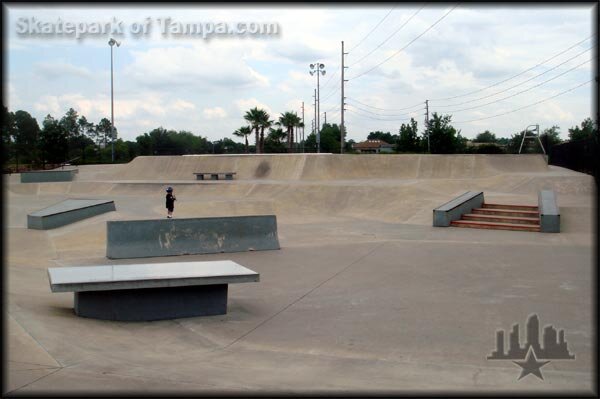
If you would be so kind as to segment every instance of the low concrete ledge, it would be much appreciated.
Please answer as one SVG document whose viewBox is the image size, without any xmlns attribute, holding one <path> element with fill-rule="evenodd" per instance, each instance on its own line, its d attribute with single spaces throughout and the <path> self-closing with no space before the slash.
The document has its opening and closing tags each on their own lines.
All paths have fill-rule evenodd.
<svg viewBox="0 0 600 399">
<path fill-rule="evenodd" d="M 238 252 L 258 250 L 274 250 L 280 248 L 278 240 L 276 215 L 260 215 L 258 216 L 248 216 L 145 220 L 107 221 L 107 257 L 113 259 L 199 254 Z"/>
<path fill-rule="evenodd" d="M 228 284 L 234 283 L 257 282 L 261 279 L 259 274 L 232 261 L 161 263 L 157 264 L 111 265 L 76 267 L 48 268 L 48 276 L 52 292 L 74 292 L 74 311 L 77 316 L 107 320 L 130 321 L 149 321 L 187 317 L 226 314 L 227 304 Z"/>
<path fill-rule="evenodd" d="M 110 200 L 76 199 L 69 199 L 59 203 L 32 213 L 27 215 L 27 227 L 30 229 L 36 229 L 41 230 L 52 229 L 104 213 L 116 210 L 114 201 Z"/>
<path fill-rule="evenodd" d="M 483 192 L 478 192 L 468 191 L 460 196 L 438 207 L 433 210 L 433 226 L 438 227 L 449 227 L 452 221 L 460 219 L 462 214 L 471 212 L 473 208 L 481 207 L 484 201 L 484 197 Z"/>
<path fill-rule="evenodd" d="M 46 170 L 38 171 L 20 172 L 20 179 L 21 183 L 29 183 L 52 182 L 57 182 L 72 181 L 75 173 L 78 173 L 78 169 L 74 169 L 56 170 Z"/>
<path fill-rule="evenodd" d="M 538 195 L 538 206 L 540 218 L 540 231 L 548 233 L 560 233 L 560 215 L 559 208 L 557 204 L 555 192 L 551 190 L 541 190 Z"/>
</svg>

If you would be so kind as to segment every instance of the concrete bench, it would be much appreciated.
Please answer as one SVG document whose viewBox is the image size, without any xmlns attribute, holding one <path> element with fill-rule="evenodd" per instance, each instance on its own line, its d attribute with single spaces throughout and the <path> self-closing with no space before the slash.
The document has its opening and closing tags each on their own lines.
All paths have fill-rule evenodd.
<svg viewBox="0 0 600 399">
<path fill-rule="evenodd" d="M 451 222 L 455 220 L 459 220 L 464 213 L 470 213 L 473 208 L 481 207 L 484 201 L 484 197 L 483 192 L 475 192 L 469 191 L 444 204 L 433 210 L 433 226 L 440 227 L 446 227 L 450 226 Z"/>
<path fill-rule="evenodd" d="M 550 190 L 541 190 L 538 195 L 538 205 L 540 221 L 540 231 L 548 233 L 560 233 L 560 214 L 554 191 Z"/>
<path fill-rule="evenodd" d="M 159 219 L 137 220 L 107 221 L 107 257 L 113 259 L 216 253 L 279 249 L 276 215 L 256 215 L 254 216 L 237 216 L 223 217 Z"/>
<path fill-rule="evenodd" d="M 61 169 L 33 171 L 23 172 L 20 173 L 20 179 L 21 183 L 28 183 L 51 182 L 55 182 L 72 181 L 75 173 L 78 173 L 78 169 L 74 168 L 69 169 Z"/>
<path fill-rule="evenodd" d="M 104 213 L 116 210 L 114 201 L 110 200 L 76 199 L 69 199 L 59 203 L 32 213 L 27 215 L 27 228 L 32 229 L 44 230 L 56 228 L 65 225 L 84 219 Z"/>
<path fill-rule="evenodd" d="M 233 180 L 233 175 L 237 174 L 235 172 L 195 172 L 194 175 L 196 175 L 196 180 L 205 180 L 205 175 L 209 175 L 211 176 L 211 180 L 219 180 L 219 175 L 225 176 L 225 180 Z"/>
<path fill-rule="evenodd" d="M 236 283 L 257 282 L 261 279 L 259 274 L 232 261 L 226 261 L 168 263 L 49 268 L 48 273 L 51 292 L 74 292 L 74 311 L 77 316 L 107 320 L 126 321 L 147 321 L 199 316 L 227 314 L 227 302 L 228 284 Z"/>
</svg>

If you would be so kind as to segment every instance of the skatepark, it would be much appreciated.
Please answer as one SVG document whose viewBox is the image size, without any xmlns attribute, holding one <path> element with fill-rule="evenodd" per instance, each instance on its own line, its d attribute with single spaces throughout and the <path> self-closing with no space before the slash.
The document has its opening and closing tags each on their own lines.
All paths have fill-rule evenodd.
<svg viewBox="0 0 600 399">
<path fill-rule="evenodd" d="M 268 155 L 139 156 L 128 164 L 79 166 L 71 181 L 23 183 L 18 173 L 4 178 L 7 373 L 6 394 L 61 393 L 195 393 L 202 394 L 467 392 L 474 393 L 533 392 L 581 394 L 594 392 L 596 187 L 592 176 L 549 165 L 542 155 L 381 155 L 280 154 Z M 260 281 L 229 286 L 227 314 L 154 321 L 129 322 L 79 317 L 74 313 L 72 292 L 51 292 L 47 269 L 78 266 L 154 264 L 176 262 L 230 260 L 260 274 Z M 280 249 L 119 259 L 107 259 L 107 224 L 115 221 L 166 219 L 165 187 L 173 186 L 177 199 L 173 219 L 275 215 Z M 533 232 L 432 226 L 432 210 L 467 191 L 481 191 L 489 203 L 537 205 L 539 190 L 553 190 L 560 208 L 560 234 Z M 512 362 L 485 359 L 494 350 L 496 331 L 525 321 L 534 312 L 542 322 L 563 329 L 574 360 L 551 361 L 543 369 L 544 380 L 531 375 L 517 381 L 521 369 Z M 47 230 L 27 228 L 30 214 L 66 200 L 114 200 L 115 210 Z M 233 180 L 196 180 L 194 173 L 201 171 L 236 172 Z"/>
</svg>

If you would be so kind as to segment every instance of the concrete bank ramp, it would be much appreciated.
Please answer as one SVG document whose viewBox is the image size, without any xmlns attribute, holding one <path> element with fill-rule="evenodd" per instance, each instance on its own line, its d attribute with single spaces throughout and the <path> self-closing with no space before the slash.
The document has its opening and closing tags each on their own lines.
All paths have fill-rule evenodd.
<svg viewBox="0 0 600 399">
<path fill-rule="evenodd" d="M 493 176 L 506 173 L 548 172 L 548 167 L 542 155 L 532 154 L 514 155 L 478 154 L 456 155 L 404 154 L 383 155 L 379 154 L 264 154 L 262 155 L 209 155 L 187 156 L 140 156 L 112 172 L 111 179 L 118 180 L 195 180 L 194 172 L 236 172 L 235 180 L 269 179 L 276 180 L 310 180 L 383 179 L 456 178 L 476 178 Z"/>
<path fill-rule="evenodd" d="M 113 259 L 198 254 L 223 253 L 259 250 L 272 250 L 280 248 L 278 239 L 276 215 L 260 215 L 258 216 L 246 216 L 170 219 L 107 221 L 107 257 Z"/>
</svg>

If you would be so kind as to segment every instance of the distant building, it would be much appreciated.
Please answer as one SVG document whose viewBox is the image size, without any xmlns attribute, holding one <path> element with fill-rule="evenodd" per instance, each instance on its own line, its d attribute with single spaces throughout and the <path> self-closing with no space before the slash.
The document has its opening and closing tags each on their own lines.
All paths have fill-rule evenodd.
<svg viewBox="0 0 600 399">
<path fill-rule="evenodd" d="M 373 139 L 371 140 L 367 140 L 363 142 L 353 144 L 352 148 L 360 153 L 394 153 L 394 146 L 384 141 L 377 139 Z"/>
</svg>

